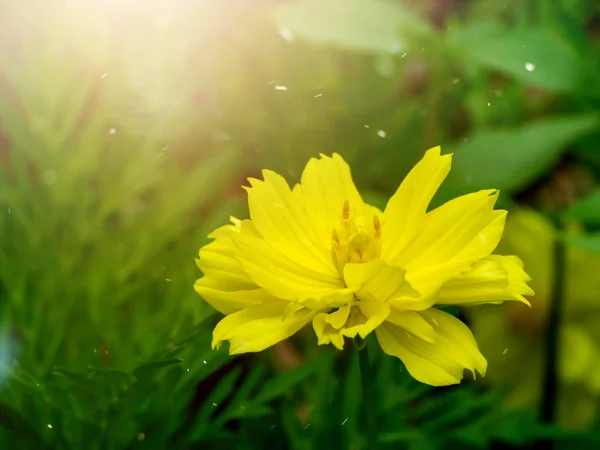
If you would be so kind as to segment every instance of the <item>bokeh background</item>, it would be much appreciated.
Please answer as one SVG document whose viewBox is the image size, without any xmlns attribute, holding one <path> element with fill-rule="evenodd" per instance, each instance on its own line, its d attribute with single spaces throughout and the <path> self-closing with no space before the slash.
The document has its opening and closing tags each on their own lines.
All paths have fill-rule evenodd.
<svg viewBox="0 0 600 450">
<path fill-rule="evenodd" d="M 2 449 L 260 449 L 366 449 L 358 362 L 350 344 L 344 352 L 318 346 L 310 329 L 262 354 L 228 357 L 226 348 L 210 351 L 211 328 L 220 317 L 192 291 L 200 274 L 193 262 L 208 233 L 232 215 L 247 216 L 243 183 L 267 167 L 296 182 L 309 156 L 340 152 L 352 166 L 356 183 L 369 201 L 382 207 L 415 162 L 433 145 L 455 154 L 453 171 L 433 203 L 480 188 L 500 188 L 509 219 L 500 252 L 517 254 L 524 260 L 536 293 L 531 310 L 521 305 L 484 306 L 455 312 L 471 326 L 489 363 L 488 376 L 453 387 L 432 389 L 412 381 L 399 362 L 372 349 L 378 424 L 382 448 L 425 450 L 453 448 L 598 448 L 600 441 L 600 187 L 600 3 L 594 0 L 364 0 L 96 1 L 1 0 L 0 11 L 0 434 Z"/>
</svg>

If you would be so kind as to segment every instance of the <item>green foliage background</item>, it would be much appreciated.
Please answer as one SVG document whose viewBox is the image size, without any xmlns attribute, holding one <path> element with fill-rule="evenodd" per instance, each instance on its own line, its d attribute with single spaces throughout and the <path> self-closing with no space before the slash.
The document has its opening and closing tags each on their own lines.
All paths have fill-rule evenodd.
<svg viewBox="0 0 600 450">
<path fill-rule="evenodd" d="M 147 2 L 54 2 L 5 0 L 0 5 L 0 356 L 0 432 L 2 448 L 118 449 L 139 448 L 366 448 L 357 355 L 316 347 L 308 329 L 288 350 L 302 363 L 288 364 L 278 351 L 230 358 L 225 350 L 210 350 L 211 329 L 219 318 L 191 289 L 199 274 L 193 261 L 207 234 L 231 215 L 246 215 L 242 185 L 246 177 L 269 167 L 296 181 L 308 157 L 338 151 L 351 163 L 357 183 L 371 202 L 382 205 L 427 148 L 440 144 L 455 153 L 453 171 L 435 202 L 479 188 L 500 187 L 504 205 L 526 202 L 553 216 L 579 220 L 587 231 L 570 242 L 599 254 L 600 198 L 597 186 L 600 175 L 600 4 L 592 0 L 474 1 L 443 11 L 446 2 L 429 2 L 430 9 L 408 1 L 379 1 Z M 593 428 L 575 433 L 537 420 L 537 409 L 510 411 L 497 408 L 503 389 L 468 381 L 457 387 L 434 390 L 413 381 L 397 362 L 371 347 L 382 448 L 488 448 L 492 443 L 527 448 L 541 440 L 596 449 L 600 436 Z M 541 196 L 565 163 L 589 183 L 568 203 L 558 190 Z"/>
</svg>

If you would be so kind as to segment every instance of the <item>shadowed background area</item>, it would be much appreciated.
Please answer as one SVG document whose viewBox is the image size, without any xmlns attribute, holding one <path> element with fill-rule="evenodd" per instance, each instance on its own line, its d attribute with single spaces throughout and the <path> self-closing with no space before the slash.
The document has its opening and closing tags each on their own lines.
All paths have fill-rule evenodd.
<svg viewBox="0 0 600 450">
<path fill-rule="evenodd" d="M 344 352 L 318 346 L 311 328 L 261 354 L 229 357 L 226 349 L 210 350 L 211 330 L 220 317 L 192 289 L 200 273 L 193 262 L 208 233 L 228 220 L 228 216 L 248 217 L 244 183 L 267 167 L 296 183 L 309 157 L 338 152 L 348 161 L 365 200 L 381 208 L 425 150 L 436 145 L 454 154 L 453 170 L 431 205 L 477 189 L 500 188 L 499 205 L 510 212 L 500 252 L 522 257 L 536 293 L 530 309 L 521 304 L 451 310 L 470 325 L 489 364 L 488 376 L 453 387 L 433 389 L 413 381 L 399 362 L 376 351 L 373 356 L 377 417 L 382 448 L 530 448 L 535 444 L 597 448 L 600 389 L 600 187 L 600 4 L 593 0 L 466 1 L 452 0 L 383 0 L 79 1 L 5 0 L 0 3 L 0 437 L 3 449 L 256 448 L 366 448 L 358 363 L 350 345 Z"/>
</svg>

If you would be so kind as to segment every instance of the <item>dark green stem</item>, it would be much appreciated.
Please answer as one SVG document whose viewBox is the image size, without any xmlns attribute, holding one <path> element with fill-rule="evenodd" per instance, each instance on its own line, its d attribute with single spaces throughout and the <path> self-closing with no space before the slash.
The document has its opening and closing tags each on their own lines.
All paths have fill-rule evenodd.
<svg viewBox="0 0 600 450">
<path fill-rule="evenodd" d="M 360 369 L 363 395 L 363 402 L 366 414 L 368 438 L 368 450 L 379 450 L 377 427 L 376 422 L 374 397 L 372 390 L 372 378 L 371 369 L 369 363 L 366 341 L 356 338 L 355 341 L 355 346 L 358 351 Z"/>
<path fill-rule="evenodd" d="M 555 417 L 555 409 L 558 386 L 557 379 L 558 360 L 560 356 L 558 353 L 559 349 L 560 335 L 560 324 L 562 308 L 562 300 L 564 295 L 565 259 L 565 246 L 562 240 L 562 228 L 557 220 L 556 222 L 557 226 L 556 233 L 557 235 L 554 246 L 554 264 L 552 292 L 549 315 L 549 321 L 546 338 L 547 343 L 546 348 L 544 378 L 542 401 L 540 414 L 541 418 L 544 422 L 552 422 Z"/>
</svg>

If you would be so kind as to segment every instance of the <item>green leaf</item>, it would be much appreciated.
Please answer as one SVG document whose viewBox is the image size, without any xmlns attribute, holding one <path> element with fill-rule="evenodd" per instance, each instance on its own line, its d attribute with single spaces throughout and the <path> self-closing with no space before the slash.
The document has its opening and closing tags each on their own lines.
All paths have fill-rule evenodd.
<svg viewBox="0 0 600 450">
<path fill-rule="evenodd" d="M 263 367 L 259 366 L 245 377 L 242 384 L 235 392 L 228 411 L 219 418 L 220 421 L 227 421 L 236 418 L 249 417 L 253 417 L 257 410 L 265 409 L 261 406 L 255 407 L 254 406 L 249 410 L 247 406 L 250 402 L 249 400 L 264 376 L 265 370 Z"/>
<path fill-rule="evenodd" d="M 583 70 L 581 61 L 571 46 L 549 28 L 538 28 L 532 27 L 512 29 L 507 29 L 498 23 L 490 22 L 476 24 L 453 32 L 450 36 L 450 42 L 464 55 L 466 65 L 476 64 L 489 69 L 500 71 L 520 81 L 552 91 L 573 91 L 579 87 Z"/>
<path fill-rule="evenodd" d="M 378 192 L 370 190 L 368 190 L 364 192 L 363 191 L 362 196 L 365 202 L 378 208 L 383 211 L 387 204 L 388 198 L 382 194 Z"/>
<path fill-rule="evenodd" d="M 384 443 L 407 442 L 416 441 L 423 438 L 422 434 L 417 430 L 406 430 L 404 431 L 394 432 L 382 434 L 380 437 L 380 441 Z"/>
<path fill-rule="evenodd" d="M 564 214 L 564 219 L 575 219 L 587 224 L 594 226 L 595 225 L 600 225 L 600 189 L 596 189 L 596 190 L 584 198 L 572 205 Z"/>
<path fill-rule="evenodd" d="M 213 416 L 217 409 L 229 396 L 233 392 L 236 382 L 240 376 L 242 367 L 236 366 L 220 380 L 216 387 L 211 392 L 204 402 L 202 407 L 194 420 L 194 428 L 189 439 L 191 442 L 200 440 L 205 438 L 207 433 L 211 431 L 210 423 Z"/>
<path fill-rule="evenodd" d="M 181 363 L 183 361 L 180 359 L 170 359 L 168 360 L 156 361 L 144 364 L 134 370 L 133 375 L 139 380 L 146 379 L 159 369 L 173 365 Z"/>
<path fill-rule="evenodd" d="M 92 379 L 99 384 L 98 388 L 110 393 L 115 389 L 119 391 L 127 388 L 135 379 L 132 375 L 126 372 L 115 369 L 104 369 L 90 366 L 88 369 L 88 377 Z"/>
<path fill-rule="evenodd" d="M 470 191 L 487 188 L 494 188 L 511 192 L 517 192 L 548 171 L 557 161 L 566 150 L 569 143 L 598 128 L 600 122 L 597 115 L 588 115 L 557 117 L 536 121 L 520 128 L 504 129 L 494 129 L 477 131 L 464 141 L 453 148 L 455 154 L 450 178 L 450 189 L 458 191 Z"/>
<path fill-rule="evenodd" d="M 307 378 L 315 372 L 323 361 L 322 356 L 304 364 L 298 368 L 289 372 L 284 373 L 267 381 L 262 387 L 260 392 L 256 397 L 253 402 L 254 405 L 264 404 L 274 399 L 283 395 L 296 385 Z"/>
<path fill-rule="evenodd" d="M 86 389 L 95 390 L 95 387 L 91 377 L 69 370 L 55 367 L 53 370 L 55 374 L 59 374 L 65 377 L 81 387 Z"/>
<path fill-rule="evenodd" d="M 277 7 L 274 11 L 274 19 L 280 28 L 289 29 L 293 33 L 316 43 L 335 45 L 352 50 L 379 53 L 398 53 L 406 48 L 405 40 L 401 37 L 403 33 L 422 33 L 428 29 L 426 23 L 413 13 L 405 8 L 401 7 L 400 3 L 381 0 L 329 0 L 325 2 L 317 0 L 300 0 Z"/>
<path fill-rule="evenodd" d="M 304 429 L 302 428 L 294 410 L 288 407 L 282 410 L 281 415 L 282 426 L 286 432 L 286 436 L 290 444 L 290 448 L 301 450 L 308 450 L 312 448 L 308 439 L 308 436 Z"/>
<path fill-rule="evenodd" d="M 40 435 L 38 430 L 32 425 L 32 417 L 24 416 L 22 411 L 13 408 L 1 401 L 0 406 L 0 432 L 1 442 L 0 446 L 4 448 L 18 448 L 7 445 L 8 440 L 14 437 L 14 441 L 18 440 L 20 448 L 35 448 L 40 450 L 52 448 L 46 444 Z"/>
<path fill-rule="evenodd" d="M 578 247 L 589 252 L 600 254 L 600 233 L 595 233 L 582 236 L 573 237 L 571 236 L 563 236 L 563 240 L 568 243 Z"/>
</svg>

